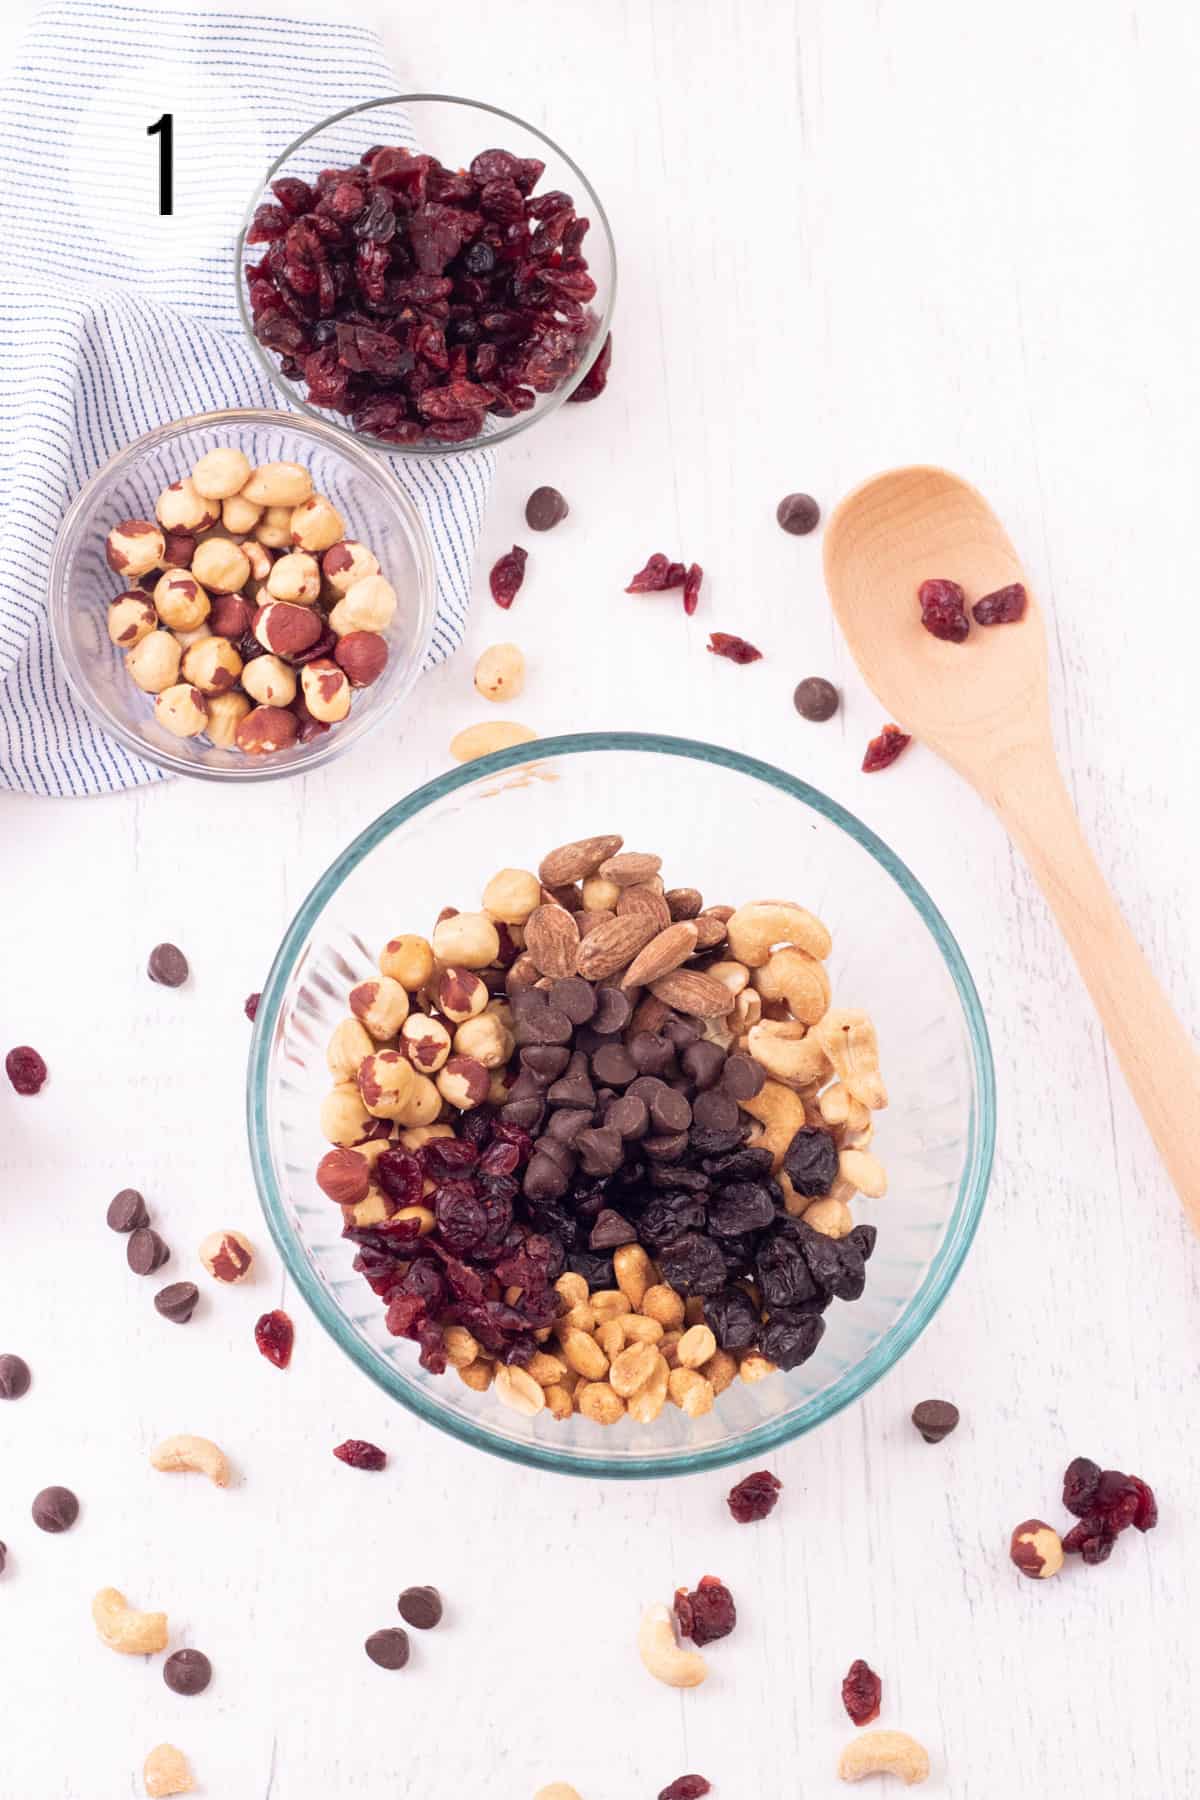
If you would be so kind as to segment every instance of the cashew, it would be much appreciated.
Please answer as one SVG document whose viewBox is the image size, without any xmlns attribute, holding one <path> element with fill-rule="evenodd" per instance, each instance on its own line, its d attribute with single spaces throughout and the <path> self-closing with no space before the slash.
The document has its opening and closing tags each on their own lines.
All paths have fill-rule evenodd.
<svg viewBox="0 0 1200 1800">
<path fill-rule="evenodd" d="M 799 1022 L 764 1020 L 751 1028 L 748 1035 L 748 1046 L 751 1056 L 772 1076 L 790 1086 L 798 1088 L 819 1082 L 829 1071 L 829 1058 L 822 1043 Z"/>
<path fill-rule="evenodd" d="M 927 1780 L 930 1770 L 929 1756 L 923 1746 L 908 1734 L 892 1730 L 868 1730 L 860 1733 L 842 1751 L 838 1765 L 838 1776 L 845 1781 L 856 1782 L 875 1774 L 893 1774 L 907 1785 L 914 1785 Z"/>
<path fill-rule="evenodd" d="M 763 1000 L 786 1002 L 793 1016 L 806 1025 L 816 1024 L 830 1005 L 831 989 L 828 975 L 822 963 L 802 949 L 788 946 L 772 952 L 765 964 L 754 970 L 751 981 Z"/>
<path fill-rule="evenodd" d="M 92 1616 L 101 1640 L 110 1648 L 124 1654 L 149 1654 L 164 1650 L 167 1642 L 167 1616 L 160 1612 L 139 1612 L 129 1607 L 124 1595 L 114 1588 L 104 1588 L 95 1595 L 92 1604 Z"/>
<path fill-rule="evenodd" d="M 870 1198 L 882 1198 L 887 1192 L 886 1171 L 877 1158 L 860 1148 L 847 1148 L 839 1153 L 839 1175 L 846 1181 L 852 1183 L 856 1191 Z"/>
<path fill-rule="evenodd" d="M 878 1044 L 874 1026 L 866 1013 L 859 1010 L 832 1009 L 813 1027 L 813 1035 L 824 1049 L 837 1075 L 853 1097 L 873 1111 L 887 1107 L 887 1091 L 879 1069 Z"/>
<path fill-rule="evenodd" d="M 149 1454 L 153 1468 L 166 1472 L 197 1472 L 205 1474 L 218 1487 L 228 1486 L 231 1472 L 226 1457 L 216 1444 L 203 1437 L 187 1434 L 179 1434 L 162 1440 Z"/>
<path fill-rule="evenodd" d="M 825 960 L 832 948 L 832 938 L 823 923 L 804 908 L 789 902 L 759 901 L 737 908 L 727 922 L 728 943 L 734 958 L 752 968 L 760 967 L 767 962 L 773 949 L 782 945 L 798 947 L 819 960 Z"/>
<path fill-rule="evenodd" d="M 750 971 L 742 962 L 727 960 L 708 965 L 706 972 L 712 977 L 721 982 L 736 997 L 745 990 L 750 979 Z"/>
<path fill-rule="evenodd" d="M 688 1688 L 700 1685 L 706 1678 L 708 1672 L 706 1660 L 698 1652 L 682 1650 L 676 1641 L 670 1612 L 664 1604 L 656 1604 L 646 1609 L 640 1623 L 637 1640 L 639 1653 L 644 1666 L 654 1678 L 674 1688 Z"/>
<path fill-rule="evenodd" d="M 848 1089 L 840 1082 L 835 1081 L 822 1091 L 819 1097 L 818 1106 L 822 1119 L 829 1125 L 846 1127 L 849 1131 L 857 1132 L 867 1129 L 871 1122 L 870 1110 L 851 1095 Z"/>
<path fill-rule="evenodd" d="M 733 1008 L 726 1018 L 725 1023 L 730 1033 L 736 1037 L 742 1036 L 761 1020 L 763 1013 L 762 998 L 754 988 L 746 988 L 736 996 Z"/>
<path fill-rule="evenodd" d="M 743 1111 L 765 1128 L 751 1141 L 772 1151 L 776 1172 L 780 1167 L 783 1157 L 795 1134 L 805 1123 L 805 1108 L 796 1093 L 778 1081 L 767 1080 L 758 1095 L 739 1103 Z"/>
<path fill-rule="evenodd" d="M 566 1782 L 554 1782 L 539 1789 L 532 1800 L 581 1800 L 581 1796 L 575 1788 Z"/>
<path fill-rule="evenodd" d="M 821 1234 L 837 1239 L 847 1236 L 853 1228 L 854 1220 L 847 1205 L 839 1200 L 825 1198 L 814 1201 L 805 1208 L 803 1215 L 805 1223 Z"/>
<path fill-rule="evenodd" d="M 148 1753 L 143 1766 L 143 1778 L 145 1791 L 150 1800 L 163 1800 L 167 1797 L 194 1791 L 194 1782 L 186 1757 L 178 1748 L 163 1742 Z"/>
</svg>

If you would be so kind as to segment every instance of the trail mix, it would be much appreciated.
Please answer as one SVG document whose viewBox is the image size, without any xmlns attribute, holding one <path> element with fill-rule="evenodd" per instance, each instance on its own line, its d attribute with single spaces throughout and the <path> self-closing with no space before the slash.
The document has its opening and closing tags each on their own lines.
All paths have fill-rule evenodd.
<svg viewBox="0 0 1200 1800">
<path fill-rule="evenodd" d="M 396 612 L 397 595 L 370 548 L 347 537 L 345 521 L 327 498 L 315 492 L 309 472 L 296 463 L 276 462 L 254 467 L 236 447 L 218 447 L 201 456 L 190 474 L 158 495 L 154 520 L 128 518 L 112 527 L 105 540 L 108 566 L 131 585 L 108 604 L 107 631 L 135 684 L 153 696 L 156 722 L 182 739 L 205 734 L 215 746 L 260 757 L 309 741 L 348 716 L 354 692 L 377 680 L 388 660 L 386 632 Z M 150 979 L 177 987 L 187 978 L 187 961 L 174 946 L 160 944 L 150 957 Z"/>
<path fill-rule="evenodd" d="M 820 1344 L 830 1303 L 860 1298 L 876 1232 L 850 1214 L 854 1195 L 883 1196 L 887 1177 L 870 1150 L 874 1112 L 887 1104 L 874 1029 L 865 1013 L 833 1008 L 825 963 L 832 941 L 821 921 L 792 901 L 709 907 L 695 888 L 665 889 L 657 854 L 624 852 L 620 836 L 596 836 L 559 847 L 534 871 L 504 868 L 487 883 L 479 912 L 444 911 L 431 937 L 397 936 L 380 953 L 379 975 L 356 984 L 326 1053 L 335 1084 L 321 1105 L 320 1128 L 332 1145 L 315 1170 L 318 1188 L 341 1208 L 357 1269 L 384 1303 L 388 1330 L 416 1342 L 424 1368 L 457 1376 L 521 1414 L 651 1423 L 668 1403 L 699 1417 L 736 1378 L 752 1382 L 804 1363 Z"/>
</svg>

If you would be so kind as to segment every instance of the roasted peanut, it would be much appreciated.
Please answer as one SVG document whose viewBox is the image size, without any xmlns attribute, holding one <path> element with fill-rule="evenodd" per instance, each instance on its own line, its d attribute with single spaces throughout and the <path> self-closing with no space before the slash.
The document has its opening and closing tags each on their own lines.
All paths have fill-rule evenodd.
<svg viewBox="0 0 1200 1800">
<path fill-rule="evenodd" d="M 595 1337 L 611 1364 L 625 1348 L 625 1337 L 622 1319 L 610 1319 L 600 1323 L 595 1331 Z"/>
<path fill-rule="evenodd" d="M 664 1328 L 657 1320 L 638 1314 L 631 1313 L 623 1316 L 617 1322 L 621 1326 L 625 1343 L 640 1343 L 659 1344 L 664 1334 Z"/>
<path fill-rule="evenodd" d="M 609 1368 L 609 1360 L 600 1346 L 587 1332 L 569 1325 L 560 1335 L 559 1340 L 563 1355 L 569 1367 L 587 1381 L 594 1383 L 601 1383 Z"/>
<path fill-rule="evenodd" d="M 628 1244 L 618 1247 L 613 1256 L 614 1274 L 618 1288 L 628 1299 L 635 1310 L 640 1310 L 653 1275 L 652 1263 L 645 1249 L 640 1244 Z"/>
<path fill-rule="evenodd" d="M 493 1365 L 488 1361 L 479 1358 L 466 1365 L 456 1365 L 456 1371 L 461 1381 L 472 1390 L 479 1392 L 485 1391 L 491 1386 L 493 1378 Z"/>
<path fill-rule="evenodd" d="M 619 1352 L 612 1362 L 609 1375 L 610 1384 L 618 1395 L 627 1400 L 651 1379 L 658 1365 L 662 1360 L 656 1348 L 647 1344 L 634 1344 Z"/>
<path fill-rule="evenodd" d="M 478 1342 L 467 1328 L 460 1325 L 451 1325 L 444 1328 L 444 1345 L 448 1363 L 461 1370 L 472 1364 L 480 1354 L 480 1347 Z"/>
<path fill-rule="evenodd" d="M 590 1304 L 598 1321 L 602 1323 L 609 1320 L 616 1319 L 633 1310 L 628 1296 L 618 1289 L 613 1290 L 600 1290 L 591 1294 Z"/>
<path fill-rule="evenodd" d="M 698 1369 L 714 1355 L 717 1347 L 715 1337 L 711 1329 L 705 1323 L 696 1323 L 683 1333 L 677 1348 L 677 1361 L 681 1367 Z"/>
<path fill-rule="evenodd" d="M 711 1383 L 695 1369 L 684 1367 L 677 1367 L 671 1371 L 668 1382 L 668 1397 L 690 1417 L 701 1416 L 711 1411 L 714 1401 L 714 1393 Z"/>
<path fill-rule="evenodd" d="M 738 1366 L 736 1359 L 728 1352 L 718 1349 L 710 1359 L 702 1366 L 700 1371 L 708 1380 L 713 1388 L 714 1396 L 718 1396 L 727 1390 L 737 1376 Z"/>
<path fill-rule="evenodd" d="M 748 1383 L 753 1383 L 763 1379 L 777 1371 L 777 1366 L 766 1357 L 756 1352 L 747 1352 L 742 1355 L 739 1362 L 739 1374 L 742 1380 Z"/>
<path fill-rule="evenodd" d="M 607 1382 L 585 1381 L 576 1390 L 575 1401 L 578 1411 L 592 1422 L 605 1426 L 616 1424 L 624 1415 L 625 1408 L 624 1402 Z"/>
<path fill-rule="evenodd" d="M 161 1743 L 148 1752 L 143 1765 L 143 1783 L 148 1800 L 165 1800 L 169 1797 L 194 1791 L 195 1784 L 186 1757 L 177 1747 L 167 1743 Z"/>
<path fill-rule="evenodd" d="M 657 1320 L 667 1332 L 683 1325 L 685 1311 L 683 1298 L 671 1288 L 663 1284 L 654 1284 L 645 1290 L 639 1310 L 646 1316 Z"/>
<path fill-rule="evenodd" d="M 667 1362 L 661 1354 L 657 1354 L 651 1375 L 629 1398 L 627 1405 L 629 1415 L 636 1423 L 644 1424 L 652 1423 L 662 1411 L 666 1403 L 670 1371 Z"/>
<path fill-rule="evenodd" d="M 516 1365 L 501 1365 L 497 1367 L 493 1384 L 498 1398 L 504 1405 L 526 1417 L 534 1416 L 543 1409 L 545 1402 L 543 1389 L 525 1370 Z"/>
</svg>

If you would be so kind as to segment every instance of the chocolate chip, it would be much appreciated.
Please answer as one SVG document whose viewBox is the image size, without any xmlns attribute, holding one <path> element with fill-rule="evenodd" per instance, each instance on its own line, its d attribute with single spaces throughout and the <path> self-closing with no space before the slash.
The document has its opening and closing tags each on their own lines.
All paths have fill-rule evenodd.
<svg viewBox="0 0 1200 1800">
<path fill-rule="evenodd" d="M 700 1040 L 703 1035 L 703 1028 L 699 1021 L 693 1018 L 677 1014 L 673 1014 L 663 1021 L 661 1032 L 678 1051 Z"/>
<path fill-rule="evenodd" d="M 721 1076 L 721 1088 L 736 1100 L 752 1099 L 762 1090 L 765 1080 L 765 1071 L 753 1058 L 737 1053 L 727 1056 Z"/>
<path fill-rule="evenodd" d="M 569 507 L 563 495 L 552 486 L 544 485 L 534 489 L 529 496 L 525 508 L 526 523 L 532 530 L 545 531 L 552 529 L 568 515 Z"/>
<path fill-rule="evenodd" d="M 640 1099 L 648 1108 L 656 1096 L 666 1085 L 659 1076 L 642 1075 L 630 1083 L 626 1091 L 626 1096 Z"/>
<path fill-rule="evenodd" d="M 692 1109 L 686 1097 L 675 1089 L 662 1085 L 649 1102 L 650 1120 L 656 1131 L 661 1134 L 684 1133 L 692 1121 Z"/>
<path fill-rule="evenodd" d="M 148 959 L 147 972 L 152 982 L 172 988 L 178 988 L 188 980 L 189 967 L 186 957 L 174 944 L 163 943 L 154 947 Z"/>
<path fill-rule="evenodd" d="M 626 1094 L 616 1099 L 607 1107 L 604 1118 L 605 1124 L 617 1130 L 623 1139 L 635 1140 L 644 1136 L 648 1128 L 649 1119 L 648 1108 L 642 1099 Z"/>
<path fill-rule="evenodd" d="M 777 521 L 783 530 L 792 535 L 807 535 L 815 528 L 820 518 L 820 507 L 811 495 L 797 492 L 785 496 L 778 504 L 776 512 Z"/>
<path fill-rule="evenodd" d="M 607 1250 L 637 1241 L 637 1230 L 622 1214 L 610 1208 L 604 1208 L 597 1216 L 589 1236 L 589 1247 L 593 1250 Z"/>
<path fill-rule="evenodd" d="M 602 984 L 595 989 L 596 1011 L 591 1021 L 592 1029 L 599 1034 L 610 1036 L 623 1031 L 632 1017 L 633 1005 L 628 995 L 622 989 Z"/>
<path fill-rule="evenodd" d="M 443 1604 L 438 1590 L 432 1586 L 414 1586 L 405 1589 L 400 1595 L 397 1603 L 400 1614 L 410 1626 L 422 1630 L 428 1630 L 438 1626 L 443 1616 Z"/>
<path fill-rule="evenodd" d="M 705 1090 L 716 1085 L 726 1064 L 726 1053 L 719 1045 L 708 1040 L 701 1039 L 687 1045 L 683 1050 L 680 1059 L 682 1067 L 698 1089 Z"/>
<path fill-rule="evenodd" d="M 594 1109 L 596 1102 L 595 1092 L 589 1076 L 587 1060 L 583 1053 L 578 1052 L 571 1056 L 567 1071 L 547 1090 L 546 1099 L 551 1106 L 568 1106 Z"/>
<path fill-rule="evenodd" d="M 186 1648 L 177 1651 L 167 1658 L 163 1666 L 163 1678 L 167 1686 L 175 1693 L 186 1696 L 194 1696 L 204 1691 L 211 1682 L 212 1670 L 210 1660 L 202 1651 Z"/>
<path fill-rule="evenodd" d="M 546 1135 L 568 1146 L 572 1145 L 581 1131 L 591 1125 L 593 1120 L 593 1112 L 589 1109 L 564 1107 L 556 1110 L 551 1116 Z"/>
<path fill-rule="evenodd" d="M 0 1575 L 4 1574 L 7 1558 L 7 1549 L 3 1541 L 0 1541 Z"/>
<path fill-rule="evenodd" d="M 607 1086 L 623 1088 L 638 1075 L 638 1069 L 626 1047 L 618 1042 L 603 1044 L 592 1057 L 592 1070 L 594 1078 Z"/>
<path fill-rule="evenodd" d="M 569 1183 L 569 1177 L 551 1157 L 540 1151 L 535 1150 L 524 1172 L 522 1187 L 526 1198 L 536 1202 L 559 1198 L 566 1193 Z M 502 1111 L 506 1116 L 508 1108 Z"/>
<path fill-rule="evenodd" d="M 794 705 L 799 714 L 812 722 L 823 722 L 829 719 L 837 712 L 840 702 L 838 690 L 830 681 L 820 677 L 808 677 L 799 683 L 794 692 Z"/>
<path fill-rule="evenodd" d="M 407 1633 L 401 1628 L 390 1627 L 373 1632 L 365 1641 L 364 1648 L 369 1659 L 382 1668 L 389 1670 L 399 1670 L 408 1663 L 410 1651 Z"/>
<path fill-rule="evenodd" d="M 688 1134 L 685 1130 L 674 1133 L 658 1134 L 643 1139 L 642 1147 L 646 1155 L 659 1162 L 674 1162 L 682 1157 L 688 1146 Z"/>
<path fill-rule="evenodd" d="M 548 991 L 549 1006 L 559 1009 L 576 1025 L 584 1025 L 593 1018 L 597 1008 L 596 993 L 591 983 L 578 976 L 556 979 Z"/>
<path fill-rule="evenodd" d="M 51 1486 L 42 1490 L 34 1499 L 31 1510 L 33 1520 L 40 1530 L 53 1534 L 59 1534 L 71 1528 L 77 1520 L 79 1512 L 79 1502 L 73 1491 L 61 1486 Z"/>
<path fill-rule="evenodd" d="M 143 1276 L 153 1273 L 169 1259 L 170 1252 L 168 1247 L 156 1231 L 148 1227 L 138 1227 L 129 1238 L 127 1246 L 127 1262 L 132 1271 Z"/>
<path fill-rule="evenodd" d="M 31 1371 L 24 1359 L 12 1352 L 0 1356 L 0 1400 L 12 1400 L 21 1398 L 28 1392 L 31 1382 Z"/>
<path fill-rule="evenodd" d="M 106 1214 L 106 1222 L 113 1231 L 124 1234 L 135 1230 L 148 1224 L 149 1216 L 144 1198 L 137 1190 L 125 1189 L 117 1193 L 110 1202 Z"/>
<path fill-rule="evenodd" d="M 540 1154 L 549 1158 L 568 1177 L 574 1173 L 576 1157 L 571 1146 L 560 1138 L 546 1132 L 536 1141 L 535 1150 Z"/>
<path fill-rule="evenodd" d="M 675 1050 L 669 1039 L 660 1034 L 649 1032 L 638 1032 L 629 1040 L 628 1049 L 639 1073 L 660 1076 L 673 1065 Z"/>
<path fill-rule="evenodd" d="M 607 1125 L 601 1127 L 582 1131 L 575 1141 L 575 1148 L 579 1154 L 584 1172 L 593 1176 L 604 1176 L 612 1174 L 621 1166 L 624 1154 L 621 1134 L 613 1126 Z"/>
<path fill-rule="evenodd" d="M 199 1291 L 195 1284 L 188 1282 L 177 1282 L 164 1287 L 154 1297 L 155 1308 L 164 1317 L 176 1323 L 187 1323 L 190 1319 L 198 1301 Z"/>
<path fill-rule="evenodd" d="M 522 1068 L 544 1082 L 552 1081 L 564 1072 L 568 1065 L 571 1052 L 564 1046 L 546 1044 L 529 1046 L 521 1051 L 519 1060 Z"/>
<path fill-rule="evenodd" d="M 734 1129 L 739 1123 L 739 1109 L 737 1101 L 728 1092 L 717 1088 L 698 1093 L 691 1111 L 696 1124 L 705 1129 L 724 1131 Z"/>
<path fill-rule="evenodd" d="M 514 1007 L 514 1040 L 519 1047 L 543 1045 L 570 1045 L 573 1032 L 572 1020 L 560 1009 L 549 1005 L 544 991 L 532 988 L 523 991 L 525 996 L 537 996 L 537 1002 L 518 1008 Z"/>
<path fill-rule="evenodd" d="M 526 1130 L 536 1129 L 544 1113 L 544 1104 L 537 1097 L 506 1102 L 500 1109 L 499 1116 L 504 1123 Z"/>
<path fill-rule="evenodd" d="M 932 1444 L 940 1442 L 957 1427 L 960 1417 L 959 1409 L 952 1403 L 936 1399 L 920 1402 L 912 1411 L 912 1421 L 926 1442 Z"/>
</svg>

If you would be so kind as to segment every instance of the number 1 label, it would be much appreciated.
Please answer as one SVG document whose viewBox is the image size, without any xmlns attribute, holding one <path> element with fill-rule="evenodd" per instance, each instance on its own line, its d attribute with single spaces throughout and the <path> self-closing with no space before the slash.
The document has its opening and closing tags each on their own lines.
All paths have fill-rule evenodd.
<svg viewBox="0 0 1200 1800">
<path fill-rule="evenodd" d="M 166 112 L 153 124 L 146 128 L 146 135 L 159 138 L 159 216 L 173 215 L 173 113 Z"/>
</svg>

